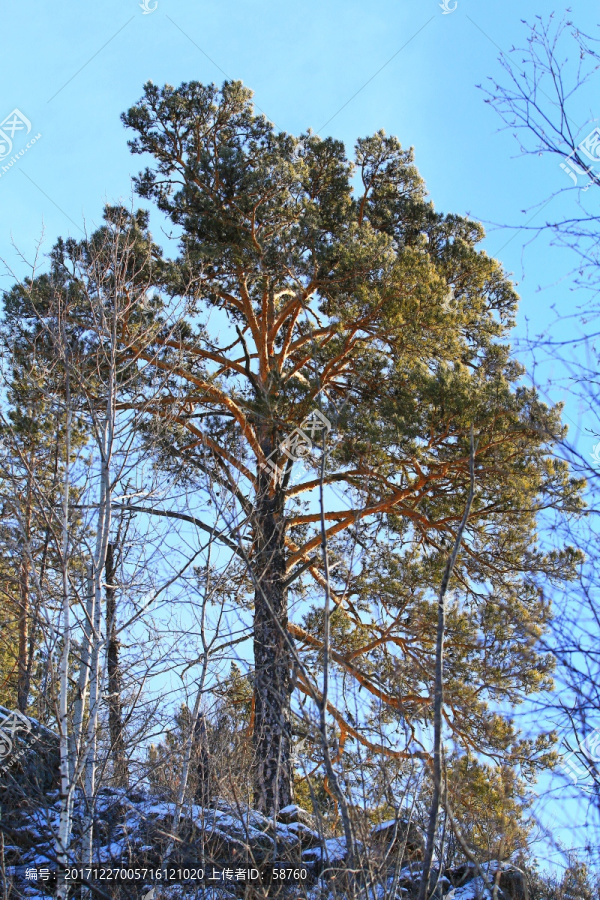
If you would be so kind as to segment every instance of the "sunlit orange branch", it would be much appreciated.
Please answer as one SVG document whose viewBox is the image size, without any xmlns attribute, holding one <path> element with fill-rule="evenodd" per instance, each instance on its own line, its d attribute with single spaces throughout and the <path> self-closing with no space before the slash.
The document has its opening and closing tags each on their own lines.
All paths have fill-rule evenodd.
<svg viewBox="0 0 600 900">
<path fill-rule="evenodd" d="M 406 498 L 412 496 L 423 488 L 427 482 L 420 481 L 406 489 L 397 491 L 395 495 L 365 508 L 352 510 L 334 514 L 326 514 L 325 518 L 341 517 L 342 521 L 326 530 L 326 536 L 328 540 L 333 536 L 358 521 L 379 512 L 390 512 Z M 323 543 L 321 534 L 317 534 L 303 546 L 296 555 L 290 558 L 289 564 L 293 565 Z M 433 527 L 426 517 L 404 506 L 402 514 L 412 519 L 419 521 L 428 528 Z M 306 519 L 306 521 L 320 521 L 320 514 L 314 516 L 297 517 L 298 521 Z"/>
<path fill-rule="evenodd" d="M 221 447 L 208 436 L 185 419 L 175 416 L 173 420 L 180 424 L 199 439 L 181 449 L 182 452 L 192 449 L 199 445 L 203 445 L 212 450 L 250 480 L 254 481 L 255 476 L 237 458 Z"/>
<path fill-rule="evenodd" d="M 376 754 L 380 753 L 390 758 L 409 760 L 414 758 L 418 758 L 428 762 L 430 761 L 430 756 L 421 751 L 396 751 L 382 745 L 371 742 L 353 727 L 347 721 L 337 708 L 329 701 L 327 703 L 327 710 L 339 725 L 344 727 L 348 735 L 354 738 L 360 743 L 371 751 Z M 316 688 L 309 686 L 302 673 L 299 673 L 297 681 L 298 688 L 307 696 L 314 699 L 316 697 L 318 702 L 322 702 L 322 696 Z"/>
<path fill-rule="evenodd" d="M 265 457 L 258 443 L 253 429 L 249 424 L 244 414 L 238 405 L 227 395 L 214 386 L 178 367 L 174 368 L 167 363 L 157 359 L 153 356 L 136 348 L 137 358 L 141 358 L 162 370 L 175 374 L 202 389 L 207 399 L 221 404 L 230 411 L 240 427 L 242 434 L 247 440 L 259 460 L 264 462 Z"/>
<path fill-rule="evenodd" d="M 330 647 L 329 654 L 332 659 L 348 672 L 370 693 L 375 696 L 391 708 L 403 711 L 408 703 L 420 705 L 431 705 L 431 699 L 414 694 L 406 695 L 402 697 L 394 697 L 372 684 L 367 675 L 359 670 L 348 660 L 334 649 Z M 317 649 L 323 649 L 323 642 L 293 623 L 288 623 L 288 631 L 295 637 L 304 643 Z"/>
</svg>

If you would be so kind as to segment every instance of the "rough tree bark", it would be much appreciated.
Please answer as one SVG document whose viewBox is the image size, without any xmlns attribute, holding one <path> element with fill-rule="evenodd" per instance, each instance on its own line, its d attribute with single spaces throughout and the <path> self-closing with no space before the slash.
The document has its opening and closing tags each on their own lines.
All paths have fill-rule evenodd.
<svg viewBox="0 0 600 900">
<path fill-rule="evenodd" d="M 286 573 L 284 493 L 278 479 L 273 487 L 270 474 L 259 468 L 257 498 L 254 523 L 255 548 L 254 553 L 255 581 L 254 648 L 255 667 L 254 678 L 255 713 L 254 728 L 255 775 L 255 803 L 257 810 L 272 815 L 292 802 L 292 744 L 290 654 L 286 639 L 288 623 L 287 590 L 285 583 Z M 266 457 L 272 452 L 274 446 L 263 446 Z"/>
<path fill-rule="evenodd" d="M 122 697 L 122 682 L 120 660 L 120 643 L 118 636 L 116 618 L 117 607 L 116 596 L 116 560 L 114 542 L 109 542 L 107 546 L 105 566 L 107 634 L 107 675 L 109 731 L 113 764 L 113 779 L 116 786 L 126 787 L 128 783 L 128 767 L 123 728 Z"/>
</svg>

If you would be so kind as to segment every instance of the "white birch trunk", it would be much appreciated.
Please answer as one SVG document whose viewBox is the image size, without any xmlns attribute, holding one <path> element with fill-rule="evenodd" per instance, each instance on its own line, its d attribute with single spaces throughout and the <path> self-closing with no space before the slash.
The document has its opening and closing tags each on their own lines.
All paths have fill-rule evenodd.
<svg viewBox="0 0 600 900">
<path fill-rule="evenodd" d="M 104 583 L 104 572 L 111 525 L 111 477 L 110 470 L 115 424 L 114 391 L 115 369 L 115 339 L 112 340 L 108 390 L 104 417 L 96 432 L 101 464 L 96 542 L 92 569 L 93 591 L 93 609 L 89 701 L 89 714 L 86 738 L 84 795 L 85 811 L 82 826 L 82 853 L 84 863 L 91 866 L 93 859 L 93 824 L 96 795 L 97 744 L 98 720 L 102 687 L 101 682 L 106 666 L 100 666 L 101 655 L 108 643 L 103 629 L 102 598 Z"/>
<path fill-rule="evenodd" d="M 55 848 L 58 867 L 58 876 L 56 892 L 57 900 L 66 900 L 68 893 L 68 886 L 65 881 L 64 870 L 68 863 L 68 852 L 70 840 L 74 781 L 71 776 L 73 768 L 69 746 L 68 719 L 69 659 L 71 640 L 71 623 L 69 569 L 69 511 L 70 489 L 70 446 L 72 415 L 70 405 L 69 360 L 66 356 L 66 417 L 65 440 L 65 473 L 63 485 L 62 512 L 62 545 L 61 556 L 62 578 L 62 601 L 61 620 L 63 645 L 59 668 L 59 721 L 60 781 L 60 806 L 59 827 Z M 69 352 L 64 342 L 65 353 Z"/>
<path fill-rule="evenodd" d="M 71 753 L 71 758 L 73 762 L 80 757 L 81 743 L 89 682 L 92 638 L 92 630 L 94 618 L 94 594 L 91 564 L 89 565 L 86 583 L 86 603 L 81 647 L 77 694 L 73 708 L 72 732 L 70 737 Z M 74 766 L 70 776 L 74 777 Z"/>
</svg>

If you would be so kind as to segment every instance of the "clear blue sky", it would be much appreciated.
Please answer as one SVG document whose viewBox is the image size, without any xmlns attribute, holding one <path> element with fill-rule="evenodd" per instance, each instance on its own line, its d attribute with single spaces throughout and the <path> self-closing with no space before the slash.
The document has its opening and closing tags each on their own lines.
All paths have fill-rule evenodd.
<svg viewBox="0 0 600 900">
<path fill-rule="evenodd" d="M 470 215 L 485 222 L 523 223 L 533 215 L 533 207 L 565 185 L 557 159 L 522 156 L 509 131 L 499 131 L 500 121 L 476 87 L 491 75 L 500 77 L 499 52 L 524 43 L 528 30 L 521 20 L 549 13 L 553 7 L 543 0 L 459 1 L 455 11 L 444 16 L 437 0 L 306 1 L 292 5 L 268 0 L 208 0 L 146 0 L 153 12 L 145 15 L 137 0 L 47 3 L 24 1 L 4 5 L 0 19 L 3 39 L 0 60 L 0 122 L 17 107 L 33 125 L 29 136 L 16 135 L 14 149 L 18 152 L 34 134 L 43 136 L 0 177 L 0 254 L 22 277 L 27 271 L 12 244 L 29 260 L 43 231 L 46 252 L 59 235 L 78 237 L 84 219 L 89 229 L 100 221 L 103 203 L 130 199 L 132 178 L 142 161 L 130 154 L 119 115 L 141 96 L 144 81 L 177 85 L 186 79 L 220 83 L 225 77 L 240 79 L 255 91 L 256 103 L 278 127 L 297 134 L 309 127 L 323 135 L 331 134 L 348 142 L 382 128 L 415 148 L 416 162 L 438 210 Z M 540 328 L 553 317 L 549 307 L 556 302 L 565 312 L 574 301 L 566 274 L 575 262 L 567 253 L 550 252 L 544 239 L 528 251 L 522 268 L 523 234 L 491 229 L 485 247 L 514 273 L 522 299 L 521 324 L 527 316 Z M 597 3 L 572 0 L 572 18 L 582 30 L 596 32 Z M 573 200 L 563 194 L 540 216 L 568 214 Z M 160 232 L 163 220 L 154 212 L 152 219 L 156 241 L 165 244 Z M 13 282 L 0 267 L 0 288 Z M 600 108 L 582 113 L 582 127 Z M 559 17 L 567 7 L 554 7 Z"/>
</svg>

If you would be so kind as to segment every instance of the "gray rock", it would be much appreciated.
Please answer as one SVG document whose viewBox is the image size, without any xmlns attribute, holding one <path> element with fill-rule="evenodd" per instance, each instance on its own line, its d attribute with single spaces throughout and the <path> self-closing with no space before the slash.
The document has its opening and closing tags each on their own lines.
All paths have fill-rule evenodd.
<svg viewBox="0 0 600 900">
<path fill-rule="evenodd" d="M 425 846 L 424 838 L 415 823 L 407 819 L 400 819 L 396 820 L 390 820 L 374 827 L 371 833 L 371 839 L 380 852 L 386 852 L 390 849 L 390 857 L 404 849 L 404 857 L 413 860 L 422 859 L 424 854 Z"/>
</svg>

